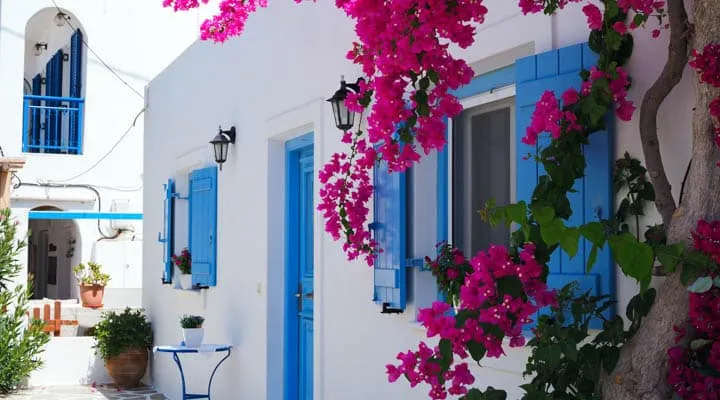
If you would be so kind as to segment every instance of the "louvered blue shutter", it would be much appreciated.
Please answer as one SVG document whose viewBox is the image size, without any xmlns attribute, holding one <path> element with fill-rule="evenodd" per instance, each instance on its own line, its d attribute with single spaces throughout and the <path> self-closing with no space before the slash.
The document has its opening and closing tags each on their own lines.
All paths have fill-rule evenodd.
<svg viewBox="0 0 720 400">
<path fill-rule="evenodd" d="M 30 118 L 31 124 L 30 133 L 28 141 L 29 147 L 28 152 L 38 152 L 38 147 L 40 144 L 41 116 L 41 112 L 39 108 L 41 104 L 41 100 L 32 100 L 29 104 L 33 107 L 30 108 Z M 36 74 L 32 80 L 32 94 L 36 96 L 42 96 L 42 77 L 40 74 Z"/>
<path fill-rule="evenodd" d="M 59 109 L 61 103 L 57 101 L 46 101 L 47 108 L 46 128 L 44 142 L 46 147 L 45 152 L 50 153 L 59 153 L 57 146 L 61 145 L 62 123 L 62 114 Z M 46 95 L 58 97 L 62 96 L 63 59 L 64 53 L 62 49 L 59 49 L 50 60 L 47 65 L 46 91 Z"/>
<path fill-rule="evenodd" d="M 70 69 L 70 77 L 69 96 L 73 98 L 82 98 L 82 84 L 83 34 L 78 28 L 71 38 Z M 71 112 L 69 116 L 69 128 L 68 145 L 70 154 L 77 154 L 80 152 L 79 145 L 79 138 L 82 133 L 80 130 L 81 124 L 79 112 Z"/>
<path fill-rule="evenodd" d="M 374 268 L 374 301 L 382 305 L 384 312 L 402 312 L 406 307 L 406 200 L 406 173 L 389 173 L 386 161 L 380 161 L 374 169 L 374 207 L 373 212 L 374 220 L 371 226 L 376 241 L 382 251 L 376 256 Z"/>
<path fill-rule="evenodd" d="M 582 69 L 590 69 L 597 61 L 597 55 L 585 44 L 579 44 L 516 60 L 516 95 L 517 193 L 518 200 L 529 201 L 540 176 L 546 175 L 542 165 L 535 162 L 533 157 L 525 157 L 528 153 L 534 156 L 549 142 L 549 135 L 545 133 L 536 146 L 525 145 L 521 141 L 529 125 L 535 105 L 545 90 L 553 90 L 558 98 L 569 87 L 580 88 L 581 80 L 579 73 Z M 592 134 L 589 145 L 584 146 L 586 162 L 585 178 L 576 181 L 574 188 L 578 191 L 568 195 L 573 213 L 567 224 L 575 226 L 605 218 L 611 214 L 613 201 L 612 180 L 613 151 L 612 140 L 613 124 L 609 122 L 607 131 Z M 598 252 L 597 261 L 590 274 L 585 274 L 585 262 L 592 247 L 588 241 L 582 241 L 577 254 L 573 259 L 558 248 L 549 263 L 550 272 L 548 283 L 551 288 L 559 288 L 572 281 L 577 281 L 583 291 L 590 290 L 593 295 L 608 294 L 614 299 L 615 289 L 615 269 L 608 246 Z M 614 315 L 613 307 L 605 312 L 608 318 Z M 600 328 L 599 321 L 594 321 L 591 327 Z"/>
<path fill-rule="evenodd" d="M 168 179 L 167 183 L 164 186 L 165 191 L 164 208 L 164 237 L 159 237 L 159 241 L 163 244 L 164 269 L 162 281 L 164 284 L 168 284 L 172 282 L 172 280 L 174 265 L 172 260 L 172 256 L 174 253 L 174 210 L 175 188 L 175 183 L 174 179 Z"/>
<path fill-rule="evenodd" d="M 189 244 L 192 262 L 192 286 L 197 287 L 216 286 L 216 247 L 217 225 L 217 167 L 210 167 L 192 171 L 190 177 L 189 204 L 189 229 L 190 233 Z"/>
</svg>

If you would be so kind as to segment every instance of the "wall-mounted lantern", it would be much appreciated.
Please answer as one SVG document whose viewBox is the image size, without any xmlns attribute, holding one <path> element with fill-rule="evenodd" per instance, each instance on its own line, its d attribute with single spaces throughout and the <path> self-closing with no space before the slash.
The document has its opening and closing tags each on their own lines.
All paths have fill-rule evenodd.
<svg viewBox="0 0 720 400">
<path fill-rule="evenodd" d="M 222 165 L 227 159 L 230 144 L 234 144 L 236 139 L 236 130 L 233 125 L 229 130 L 223 130 L 220 126 L 218 129 L 218 134 L 209 142 L 212 146 L 215 160 L 219 165 L 220 170 L 222 170 Z"/>
<path fill-rule="evenodd" d="M 34 57 L 35 56 L 39 56 L 41 55 L 43 51 L 47 50 L 47 43 L 43 42 L 38 42 L 34 45 L 33 50 Z"/>
<path fill-rule="evenodd" d="M 56 26 L 60 27 L 64 26 L 66 22 L 70 19 L 70 16 L 65 13 L 61 11 L 58 11 L 54 18 L 54 22 Z"/>
<path fill-rule="evenodd" d="M 331 103 L 335 122 L 337 128 L 344 132 L 352 128 L 354 125 L 355 112 L 348 109 L 345 104 L 345 100 L 348 94 L 351 90 L 357 93 L 360 91 L 360 82 L 365 80 L 359 77 L 355 83 L 347 83 L 341 75 L 340 87 L 331 98 L 326 100 Z"/>
</svg>

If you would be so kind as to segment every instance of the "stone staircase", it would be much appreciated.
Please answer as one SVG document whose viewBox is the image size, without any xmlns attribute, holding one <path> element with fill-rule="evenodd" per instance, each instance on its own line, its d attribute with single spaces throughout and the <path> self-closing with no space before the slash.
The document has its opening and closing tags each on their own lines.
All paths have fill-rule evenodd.
<svg viewBox="0 0 720 400">
<path fill-rule="evenodd" d="M 126 307 L 105 307 L 98 309 L 84 308 L 78 301 L 79 300 L 60 300 L 61 309 L 60 314 L 60 319 L 64 321 L 77 321 L 77 324 L 68 324 L 60 326 L 60 337 L 88 336 L 88 329 L 95 326 L 101 319 L 103 313 L 111 311 L 122 312 Z M 55 314 L 54 306 L 57 300 L 49 299 L 43 299 L 41 300 L 31 300 L 28 308 L 30 315 L 33 315 L 33 310 L 37 307 L 40 311 L 40 319 L 43 319 L 43 310 L 46 304 L 50 306 L 50 318 L 53 319 Z M 138 307 L 130 307 L 134 309 Z"/>
</svg>

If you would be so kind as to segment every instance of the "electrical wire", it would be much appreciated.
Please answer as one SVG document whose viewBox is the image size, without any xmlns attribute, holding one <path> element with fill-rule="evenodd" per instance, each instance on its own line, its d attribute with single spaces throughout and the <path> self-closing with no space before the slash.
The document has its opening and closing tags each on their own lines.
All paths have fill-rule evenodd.
<svg viewBox="0 0 720 400">
<path fill-rule="evenodd" d="M 139 97 L 144 100 L 144 96 L 124 79 L 90 47 L 86 41 L 83 34 L 82 41 L 83 45 L 98 59 L 103 66 L 107 69 L 121 82 L 126 86 L 135 94 Z M 51 0 L 55 8 L 63 15 L 63 19 L 65 19 L 67 26 L 73 30 L 73 32 L 78 29 L 70 22 L 70 18 L 65 13 L 57 3 L 56 0 Z"/>
<path fill-rule="evenodd" d="M 97 189 L 90 185 L 80 184 L 64 184 L 42 183 L 31 183 L 21 182 L 21 186 L 28 186 L 50 188 L 83 188 L 92 191 L 95 195 L 97 199 L 98 205 L 98 212 L 102 211 L 101 203 L 102 203 L 100 192 Z M 118 237 L 122 232 L 122 230 L 116 230 L 115 234 L 110 236 L 104 233 L 101 227 L 100 218 L 97 221 L 97 229 L 99 233 L 103 239 L 114 239 Z"/>
<path fill-rule="evenodd" d="M 124 139 L 125 139 L 135 126 L 138 119 L 146 110 L 146 108 L 142 108 L 137 114 L 134 118 L 132 124 L 128 128 L 108 151 L 93 164 L 88 168 L 82 172 L 71 177 L 63 179 L 50 180 L 50 182 L 57 183 L 67 182 L 78 178 L 86 174 L 91 171 L 96 167 L 113 152 Z"/>
</svg>

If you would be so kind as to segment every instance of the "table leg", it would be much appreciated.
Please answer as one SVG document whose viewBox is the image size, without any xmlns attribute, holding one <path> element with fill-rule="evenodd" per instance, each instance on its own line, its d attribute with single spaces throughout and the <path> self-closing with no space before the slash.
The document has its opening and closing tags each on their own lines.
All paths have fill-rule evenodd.
<svg viewBox="0 0 720 400">
<path fill-rule="evenodd" d="M 186 395 L 186 385 L 185 381 L 184 372 L 179 358 L 177 353 L 173 353 L 173 358 L 177 366 L 178 366 L 181 377 L 182 389 L 182 399 L 184 400 L 187 398 Z"/>
<path fill-rule="evenodd" d="M 208 385 L 208 400 L 210 400 L 211 392 L 211 385 L 215 374 L 220 365 L 228 358 L 230 357 L 231 353 L 231 349 L 227 349 L 227 355 L 219 361 L 219 362 L 214 369 L 210 377 L 210 379 Z"/>
</svg>

